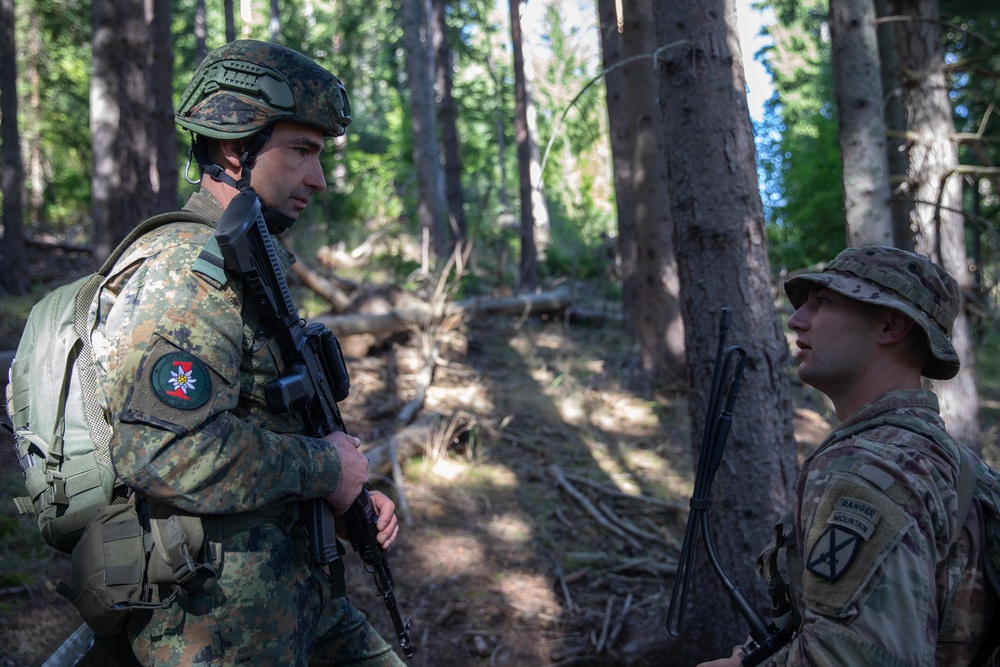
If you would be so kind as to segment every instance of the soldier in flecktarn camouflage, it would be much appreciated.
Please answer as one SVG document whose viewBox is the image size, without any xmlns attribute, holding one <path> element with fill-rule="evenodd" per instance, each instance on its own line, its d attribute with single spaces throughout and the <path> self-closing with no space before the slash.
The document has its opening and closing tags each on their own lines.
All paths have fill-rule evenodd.
<svg viewBox="0 0 1000 667">
<path fill-rule="evenodd" d="M 269 413 L 263 387 L 283 373 L 280 351 L 238 276 L 228 274 L 210 226 L 181 222 L 164 226 L 135 242 L 103 284 L 92 310 L 92 339 L 101 377 L 102 403 L 115 420 L 111 454 L 117 474 L 162 516 L 175 513 L 200 516 L 204 534 L 203 557 L 217 566 L 218 580 L 207 591 L 186 593 L 167 608 L 133 614 L 127 631 L 138 661 L 157 666 L 214 666 L 244 664 L 260 666 L 350 665 L 380 667 L 403 663 L 346 597 L 342 560 L 323 568 L 313 563 L 300 509 L 303 500 L 325 498 L 339 515 L 346 511 L 367 482 L 367 458 L 358 450 L 359 440 L 339 432 L 319 439 L 306 434 L 296 415 Z M 327 138 L 341 136 L 352 119 L 346 89 L 334 75 L 304 55 L 275 44 L 245 40 L 231 43 L 207 55 L 181 99 L 175 120 L 192 134 L 192 154 L 201 168 L 200 188 L 183 208 L 187 213 L 217 222 L 235 194 L 253 189 L 260 198 L 271 233 L 285 231 L 326 184 L 320 160 Z M 372 491 L 380 545 L 388 550 L 399 530 L 391 500 Z M 287 269 L 295 260 L 281 244 L 274 244 L 280 264 Z"/>
<path fill-rule="evenodd" d="M 761 664 L 850 666 L 887 665 L 958 667 L 981 664 L 990 646 L 997 601 L 983 568 L 983 517 L 979 500 L 960 508 L 962 458 L 969 458 L 945 432 L 936 395 L 923 387 L 921 377 L 945 380 L 956 376 L 961 362 L 949 338 L 962 298 L 955 279 L 925 256 L 893 248 L 872 246 L 844 250 L 819 273 L 798 274 L 785 282 L 784 289 L 796 311 L 787 324 L 797 337 L 800 380 L 828 395 L 841 422 L 802 465 L 793 510 L 776 531 L 778 538 L 757 560 L 758 572 L 768 577 L 772 585 L 787 579 L 791 592 L 782 620 L 797 632 L 791 642 Z M 743 649 L 738 646 L 730 657 L 703 664 L 718 667 L 741 664 Z"/>
</svg>

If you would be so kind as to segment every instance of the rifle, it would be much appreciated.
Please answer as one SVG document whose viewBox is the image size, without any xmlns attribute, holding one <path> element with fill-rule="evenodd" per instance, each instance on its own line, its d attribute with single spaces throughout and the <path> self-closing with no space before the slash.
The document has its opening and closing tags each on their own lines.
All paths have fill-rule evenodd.
<svg viewBox="0 0 1000 667">
<path fill-rule="evenodd" d="M 723 308 L 720 317 L 719 338 L 705 427 L 686 529 L 666 622 L 667 628 L 672 636 L 678 636 L 682 625 L 687 593 L 699 531 L 702 535 L 710 563 L 738 610 L 750 626 L 750 638 L 744 648 L 743 667 L 755 667 L 793 639 L 794 629 L 779 627 L 774 623 L 767 623 L 752 605 L 746 595 L 725 572 L 711 539 L 708 512 L 711 506 L 711 484 L 720 465 L 731 426 L 733 409 L 742 382 L 746 353 L 740 346 L 725 346 L 731 315 L 730 308 Z M 720 413 L 719 406 L 724 395 L 727 399 Z"/>
<path fill-rule="evenodd" d="M 268 410 L 278 413 L 294 410 L 313 435 L 322 437 L 336 431 L 348 432 L 337 403 L 348 397 L 350 382 L 340 345 L 335 335 L 321 324 L 305 325 L 293 303 L 262 214 L 261 203 L 255 192 L 247 191 L 235 195 L 220 219 L 215 236 L 227 268 L 242 278 L 247 289 L 274 330 L 285 367 L 285 374 L 264 387 Z M 414 652 L 409 636 L 410 620 L 403 621 L 394 594 L 394 581 L 384 552 L 377 540 L 376 514 L 365 487 L 342 517 L 351 544 L 373 576 L 393 623 L 402 651 L 409 658 Z M 331 506 L 322 498 L 305 501 L 313 558 L 321 566 L 339 559 L 336 534 L 336 516 Z"/>
</svg>

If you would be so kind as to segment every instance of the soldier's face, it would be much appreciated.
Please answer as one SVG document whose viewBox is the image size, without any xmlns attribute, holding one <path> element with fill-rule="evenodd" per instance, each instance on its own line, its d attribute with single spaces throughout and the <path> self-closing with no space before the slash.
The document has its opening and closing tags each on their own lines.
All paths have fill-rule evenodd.
<svg viewBox="0 0 1000 667">
<path fill-rule="evenodd" d="M 251 184 L 267 206 L 295 219 L 309 204 L 313 195 L 326 189 L 326 183 L 320 159 L 325 147 L 324 137 L 320 131 L 310 127 L 287 122 L 279 122 L 273 129 L 271 138 L 259 153 L 251 174 Z"/>
<path fill-rule="evenodd" d="M 882 326 L 878 307 L 855 300 L 828 289 L 817 287 L 811 291 L 807 300 L 789 319 L 787 326 L 797 334 L 796 345 L 798 349 L 795 357 L 799 360 L 798 373 L 801 380 L 833 398 L 858 389 L 857 384 L 873 366 L 878 348 L 878 333 Z"/>
</svg>

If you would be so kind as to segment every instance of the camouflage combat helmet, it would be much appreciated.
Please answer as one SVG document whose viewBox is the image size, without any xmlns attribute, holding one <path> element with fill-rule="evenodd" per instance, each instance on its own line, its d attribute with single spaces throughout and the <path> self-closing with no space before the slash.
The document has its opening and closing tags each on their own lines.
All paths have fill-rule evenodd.
<svg viewBox="0 0 1000 667">
<path fill-rule="evenodd" d="M 922 370 L 922 375 L 934 379 L 950 379 L 958 373 L 960 366 L 959 357 L 950 340 L 953 324 L 961 304 L 961 291 L 955 279 L 944 269 L 923 255 L 885 246 L 867 246 L 844 250 L 820 272 L 797 275 L 785 281 L 784 288 L 792 305 L 797 309 L 807 300 L 810 289 L 819 285 L 859 301 L 887 306 L 902 312 L 911 318 L 926 335 L 930 354 Z"/>
<path fill-rule="evenodd" d="M 237 40 L 209 53 L 202 62 L 181 98 L 175 118 L 178 124 L 196 134 L 220 140 L 234 140 L 250 136 L 280 121 L 294 121 L 318 128 L 327 137 L 342 136 L 351 120 L 349 101 L 345 88 L 337 77 L 304 55 L 278 44 L 251 40 Z"/>
</svg>

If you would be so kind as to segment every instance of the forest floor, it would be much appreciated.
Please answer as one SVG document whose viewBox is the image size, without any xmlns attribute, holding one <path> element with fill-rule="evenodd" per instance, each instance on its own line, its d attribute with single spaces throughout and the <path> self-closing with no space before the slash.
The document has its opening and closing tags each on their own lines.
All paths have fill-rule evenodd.
<svg viewBox="0 0 1000 667">
<path fill-rule="evenodd" d="M 682 391 L 664 390 L 649 400 L 631 387 L 636 350 L 615 322 L 589 327 L 552 320 L 494 317 L 469 321 L 437 334 L 440 360 L 421 412 L 411 427 L 402 431 L 396 415 L 410 397 L 422 362 L 420 334 L 394 338 L 359 359 L 349 359 L 353 391 L 341 407 L 352 432 L 368 443 L 384 442 L 387 435 L 405 431 L 417 447 L 400 463 L 401 495 L 389 479 L 376 478 L 375 485 L 397 500 L 404 527 L 389 559 L 403 616 L 412 618 L 411 639 L 417 651 L 407 664 L 417 667 L 592 665 L 621 665 L 619 648 L 653 619 L 665 617 L 684 528 L 692 480 L 687 411 Z M 55 592 L 56 584 L 68 576 L 69 558 L 44 546 L 31 519 L 15 516 L 10 500 L 22 487 L 9 436 L 0 434 L 0 667 L 27 665 L 52 642 L 63 638 L 80 623 L 73 607 Z M 356 554 L 347 553 L 350 598 L 391 643 L 396 638 L 384 606 Z M 801 448 L 816 444 L 829 428 L 829 412 L 820 396 L 796 389 L 796 432 Z M 13 349 L 18 331 L 0 329 L 0 350 Z"/>
</svg>

